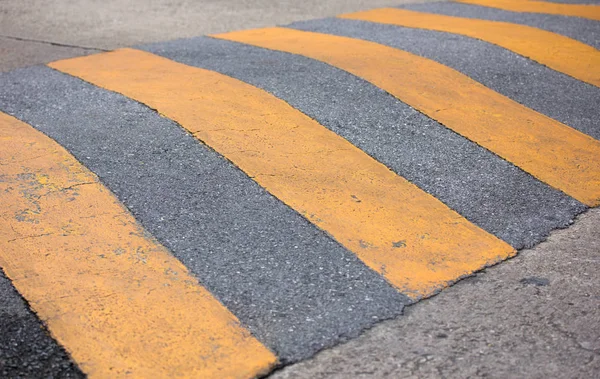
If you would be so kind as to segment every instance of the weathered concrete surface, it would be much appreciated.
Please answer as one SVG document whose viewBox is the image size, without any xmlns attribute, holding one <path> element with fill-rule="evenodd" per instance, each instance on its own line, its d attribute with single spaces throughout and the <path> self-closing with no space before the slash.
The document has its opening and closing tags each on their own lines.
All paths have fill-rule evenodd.
<svg viewBox="0 0 600 379">
<path fill-rule="evenodd" d="M 20 67 L 78 56 L 92 54 L 101 51 L 96 49 L 88 49 L 66 46 L 61 46 L 52 44 L 12 38 L 0 37 L 0 72 L 13 70 Z M 0 25 L 1 30 L 3 25 Z"/>
<path fill-rule="evenodd" d="M 271 379 L 324 378 L 446 378 L 462 377 L 523 378 L 596 378 L 600 369 L 600 217 L 600 209 L 593 209 L 582 215 L 572 227 L 554 232 L 547 241 L 532 249 L 522 251 L 517 257 L 461 282 L 430 299 L 405 308 L 405 316 L 380 324 L 357 339 L 318 354 L 315 358 L 283 369 L 273 374 Z"/>
<path fill-rule="evenodd" d="M 283 24 L 295 21 L 332 16 L 342 13 L 408 3 L 419 3 L 437 0 L 331 0 L 325 1 L 215 0 L 156 0 L 152 1 L 92 0 L 21 0 L 17 1 L 0 1 L 0 71 L 53 61 L 89 53 L 89 49 L 111 49 L 138 44 L 245 29 Z M 16 41 L 7 37 L 38 41 Z M 71 47 L 53 45 L 49 43 L 70 45 Z M 40 42 L 47 42 L 42 47 Z"/>
</svg>

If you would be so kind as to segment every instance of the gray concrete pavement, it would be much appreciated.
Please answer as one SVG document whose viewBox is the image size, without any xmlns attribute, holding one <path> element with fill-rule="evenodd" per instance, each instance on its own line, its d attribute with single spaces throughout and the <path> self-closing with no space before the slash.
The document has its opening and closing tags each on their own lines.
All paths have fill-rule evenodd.
<svg viewBox="0 0 600 379">
<path fill-rule="evenodd" d="M 86 55 L 102 51 L 95 49 L 86 49 L 77 47 L 63 46 L 47 43 L 15 38 L 0 37 L 0 72 L 13 70 L 17 68 L 77 56 Z"/>
<path fill-rule="evenodd" d="M 96 49 L 112 49 L 144 43 L 163 41 L 186 37 L 282 24 L 302 20 L 332 16 L 342 13 L 406 3 L 424 2 L 433 0 L 332 0 L 327 1 L 215 0 L 172 0 L 134 1 L 112 0 L 98 1 L 92 0 L 58 1 L 28 0 L 0 1 L 0 71 L 7 71 L 16 68 L 87 54 Z"/>
<path fill-rule="evenodd" d="M 286 368 L 272 375 L 271 379 L 328 378 L 559 378 L 597 378 L 600 371 L 600 240 L 600 209 L 593 209 L 582 215 L 572 227 L 554 232 L 547 241 L 532 249 L 521 251 L 517 257 L 462 281 L 432 298 L 405 308 L 405 316 L 378 325 L 357 339 L 318 354 L 315 358 Z"/>
</svg>

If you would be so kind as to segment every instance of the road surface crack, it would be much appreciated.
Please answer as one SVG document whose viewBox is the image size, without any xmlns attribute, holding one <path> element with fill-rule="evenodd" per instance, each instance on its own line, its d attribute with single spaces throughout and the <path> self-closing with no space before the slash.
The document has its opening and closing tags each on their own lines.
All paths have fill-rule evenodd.
<svg viewBox="0 0 600 379">
<path fill-rule="evenodd" d="M 38 196 L 37 199 L 47 196 L 54 193 L 60 192 L 64 192 L 68 190 L 74 189 L 76 187 L 82 186 L 84 185 L 97 184 L 97 182 L 82 182 L 84 183 L 79 183 L 55 190 L 48 191 L 48 192 Z"/>
<path fill-rule="evenodd" d="M 549 324 L 560 334 L 572 342 L 580 349 L 591 353 L 597 356 L 600 355 L 600 352 L 594 349 L 585 347 L 577 340 L 576 336 L 572 333 L 568 331 L 563 329 L 554 319 L 554 314 L 549 319 Z"/>
<path fill-rule="evenodd" d="M 1 38 L 12 39 L 12 40 L 28 42 L 32 42 L 46 44 L 59 47 L 63 47 L 76 48 L 88 50 L 104 51 L 105 52 L 110 51 L 110 50 L 94 47 L 90 47 L 68 44 L 60 43 L 56 42 L 41 40 L 25 38 L 6 35 L 0 35 Z"/>
<path fill-rule="evenodd" d="M 19 240 L 34 238 L 38 238 L 40 237 L 52 235 L 54 233 L 45 233 L 41 234 L 33 235 L 18 237 L 7 241 L 7 243 L 10 243 Z"/>
</svg>

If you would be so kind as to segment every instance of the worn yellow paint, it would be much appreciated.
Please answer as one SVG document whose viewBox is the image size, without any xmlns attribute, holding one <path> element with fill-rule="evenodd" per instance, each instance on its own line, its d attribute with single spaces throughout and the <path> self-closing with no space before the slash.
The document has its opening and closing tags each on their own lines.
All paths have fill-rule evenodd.
<svg viewBox="0 0 600 379">
<path fill-rule="evenodd" d="M 460 34 L 489 42 L 513 51 L 558 71 L 562 72 L 575 78 L 600 87 L 600 51 L 588 45 L 561 35 L 528 26 L 508 23 L 424 13 L 401 9 L 386 8 L 348 14 L 339 16 L 341 18 L 352 19 L 446 32 Z"/>
<path fill-rule="evenodd" d="M 216 378 L 234 377 L 251 378 L 266 372 L 276 363 L 276 357 L 245 330 L 234 316 L 191 276 L 183 265 L 138 225 L 133 217 L 99 181 L 97 177 L 85 168 L 55 142 L 30 126 L 0 112 L 0 265 L 32 308 L 47 325 L 51 333 L 67 350 L 85 373 L 94 378 L 154 378 L 165 377 Z"/>
<path fill-rule="evenodd" d="M 144 103 L 177 122 L 202 141 L 226 157 L 274 195 L 331 235 L 403 292 L 414 298 L 425 296 L 466 274 L 514 254 L 509 245 L 475 226 L 433 197 L 397 175 L 345 140 L 279 99 L 258 88 L 215 72 L 184 65 L 141 51 L 123 49 L 114 52 L 56 62 L 50 66 L 105 88 L 116 91 Z"/>
<path fill-rule="evenodd" d="M 541 1 L 517 0 L 454 0 L 457 2 L 501 9 L 510 11 L 519 12 L 538 13 L 579 17 L 594 20 L 600 20 L 600 6 L 587 4 L 565 4 Z"/>
<path fill-rule="evenodd" d="M 541 180 L 591 206 L 600 205 L 600 142 L 580 132 L 521 105 L 450 68 L 434 61 L 403 51 L 371 42 L 343 37 L 281 28 L 267 28 L 222 34 L 215 37 L 298 54 L 323 61 L 352 73 L 367 80 L 451 129 L 503 157 Z"/>
</svg>

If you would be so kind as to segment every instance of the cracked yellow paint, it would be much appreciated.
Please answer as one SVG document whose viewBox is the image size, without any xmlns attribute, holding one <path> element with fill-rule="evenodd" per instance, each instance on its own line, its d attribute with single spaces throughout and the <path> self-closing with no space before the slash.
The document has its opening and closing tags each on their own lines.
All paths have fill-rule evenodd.
<svg viewBox="0 0 600 379">
<path fill-rule="evenodd" d="M 503 22 L 490 21 L 424 13 L 401 9 L 386 8 L 341 15 L 337 17 L 380 23 L 460 34 L 492 43 L 529 58 L 551 68 L 593 85 L 600 87 L 600 51 L 591 46 L 567 37 L 554 33 L 528 26 Z"/>
<path fill-rule="evenodd" d="M 141 51 L 122 49 L 114 52 L 56 62 L 49 66 L 144 103 L 180 124 L 195 136 L 230 160 L 271 193 L 331 235 L 404 293 L 415 299 L 429 294 L 462 276 L 515 254 L 512 247 L 477 227 L 433 197 L 390 170 L 345 140 L 279 99 L 258 88 L 215 72 L 184 65 Z"/>
<path fill-rule="evenodd" d="M 250 378 L 267 372 L 276 363 L 276 357 L 245 330 L 234 316 L 191 276 L 183 265 L 144 231 L 127 211 L 96 177 L 56 143 L 30 126 L 0 112 L 0 266 L 57 340 L 63 345 L 84 372 L 92 378 L 153 378 L 166 377 L 215 378 Z"/>
<path fill-rule="evenodd" d="M 520 0 L 454 0 L 457 2 L 501 9 L 510 11 L 519 12 L 537 13 L 558 15 L 579 17 L 594 20 L 600 20 L 600 6 L 588 4 L 565 4 L 542 1 Z"/>
<path fill-rule="evenodd" d="M 576 130 L 526 107 L 486 87 L 453 69 L 431 60 L 397 49 L 367 41 L 318 33 L 281 28 L 266 28 L 221 34 L 214 37 L 302 55 L 328 63 L 363 78 L 458 133 L 486 148 L 523 169 L 539 179 L 590 206 L 600 205 L 600 142 Z"/>
</svg>

